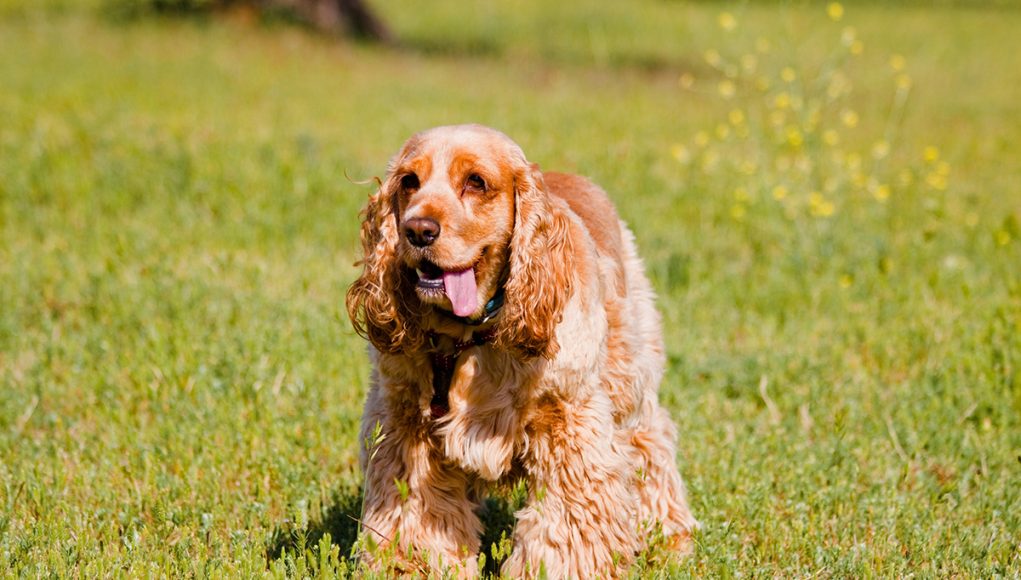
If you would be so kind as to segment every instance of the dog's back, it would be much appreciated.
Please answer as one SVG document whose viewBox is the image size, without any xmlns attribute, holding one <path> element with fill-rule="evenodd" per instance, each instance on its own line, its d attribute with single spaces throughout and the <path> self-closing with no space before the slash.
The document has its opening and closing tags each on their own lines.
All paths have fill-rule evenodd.
<svg viewBox="0 0 1021 580">
<path fill-rule="evenodd" d="M 618 215 L 613 203 L 602 189 L 584 177 L 565 173 L 548 172 L 543 175 L 548 192 L 566 202 L 571 211 L 578 216 L 593 240 L 602 261 L 610 263 L 604 269 L 604 297 L 608 326 L 606 367 L 601 379 L 614 404 L 616 422 L 621 425 L 634 426 L 651 410 L 646 401 L 654 402 L 665 363 L 659 315 L 655 308 L 653 292 L 644 272 L 644 267 L 635 247 L 634 236 Z"/>
</svg>

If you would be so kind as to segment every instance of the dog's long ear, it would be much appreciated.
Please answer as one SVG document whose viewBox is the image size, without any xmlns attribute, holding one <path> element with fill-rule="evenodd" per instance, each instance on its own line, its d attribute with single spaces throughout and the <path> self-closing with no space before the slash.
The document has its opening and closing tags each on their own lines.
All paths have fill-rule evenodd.
<svg viewBox="0 0 1021 580">
<path fill-rule="evenodd" d="M 514 230 L 511 238 L 509 274 L 505 287 L 506 296 L 504 310 L 498 322 L 497 344 L 520 353 L 527 358 L 542 356 L 551 360 L 560 349 L 556 337 L 556 328 L 562 319 L 563 311 L 572 290 L 573 255 L 570 237 L 570 220 L 551 200 L 538 167 L 533 164 L 524 166 L 515 176 L 515 213 Z"/>
<path fill-rule="evenodd" d="M 422 345 L 423 337 L 418 320 L 419 301 L 397 258 L 399 212 L 397 195 L 400 187 L 400 177 L 395 175 L 393 162 L 387 177 L 377 192 L 372 196 L 363 212 L 360 236 L 364 257 L 360 262 L 364 271 L 347 291 L 346 306 L 355 331 L 367 339 L 381 352 L 394 353 L 416 349 Z"/>
</svg>

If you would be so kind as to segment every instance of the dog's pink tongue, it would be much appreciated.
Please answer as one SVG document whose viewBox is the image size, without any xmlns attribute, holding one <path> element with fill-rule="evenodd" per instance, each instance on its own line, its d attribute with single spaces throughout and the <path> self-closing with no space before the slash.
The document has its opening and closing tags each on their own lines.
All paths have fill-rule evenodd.
<svg viewBox="0 0 1021 580">
<path fill-rule="evenodd" d="M 458 316 L 467 316 L 475 312 L 477 308 L 477 287 L 473 269 L 471 268 L 458 272 L 443 272 L 443 279 L 445 292 L 452 305 L 454 314 Z"/>
</svg>

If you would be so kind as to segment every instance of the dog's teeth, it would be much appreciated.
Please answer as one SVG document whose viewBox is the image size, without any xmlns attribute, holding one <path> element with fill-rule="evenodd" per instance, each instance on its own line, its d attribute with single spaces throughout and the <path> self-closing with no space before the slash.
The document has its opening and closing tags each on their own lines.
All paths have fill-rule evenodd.
<svg viewBox="0 0 1021 580">
<path fill-rule="evenodd" d="M 426 277 L 425 276 L 422 270 L 417 268 L 416 267 L 416 272 L 418 276 L 420 279 L 424 279 Z"/>
</svg>

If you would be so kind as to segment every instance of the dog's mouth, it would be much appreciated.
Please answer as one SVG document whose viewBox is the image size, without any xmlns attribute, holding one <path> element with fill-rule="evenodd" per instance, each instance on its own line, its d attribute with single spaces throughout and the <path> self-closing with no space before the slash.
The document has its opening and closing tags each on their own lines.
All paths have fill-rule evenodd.
<svg viewBox="0 0 1021 580">
<path fill-rule="evenodd" d="M 442 294 L 450 301 L 454 315 L 459 316 L 469 316 L 478 309 L 478 293 L 474 267 L 446 270 L 428 260 L 422 260 L 415 269 L 418 279 L 416 285 L 417 289 L 425 296 L 438 298 Z"/>
</svg>

